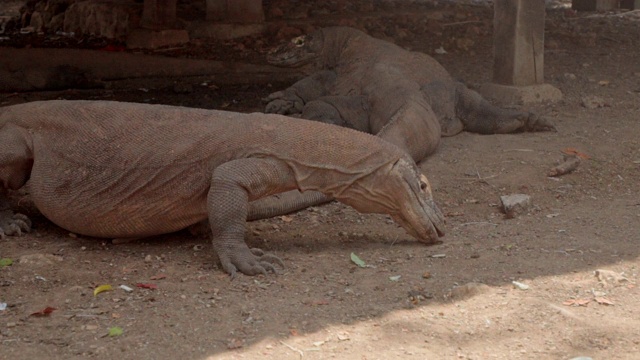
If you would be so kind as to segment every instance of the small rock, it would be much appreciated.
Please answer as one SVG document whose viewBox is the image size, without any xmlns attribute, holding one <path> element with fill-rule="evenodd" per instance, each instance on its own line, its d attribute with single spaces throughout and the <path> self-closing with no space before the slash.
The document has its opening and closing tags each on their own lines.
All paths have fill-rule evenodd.
<svg viewBox="0 0 640 360">
<path fill-rule="evenodd" d="M 618 273 L 610 270 L 597 269 L 599 270 L 595 270 L 594 274 L 597 278 L 600 283 L 607 285 L 614 285 L 625 282 L 629 282 L 629 279 L 625 277 L 622 273 Z"/>
<path fill-rule="evenodd" d="M 577 79 L 577 76 L 575 74 L 569 73 L 564 73 L 564 76 L 563 74 L 564 79 L 568 80 L 572 80 L 572 81 Z"/>
<path fill-rule="evenodd" d="M 424 279 L 428 279 L 431 278 L 431 273 L 427 271 L 428 272 L 424 272 L 422 275 L 422 276 Z"/>
<path fill-rule="evenodd" d="M 513 286 L 521 290 L 528 290 L 530 288 L 529 285 L 516 281 L 512 281 Z"/>
<path fill-rule="evenodd" d="M 152 260 L 152 256 L 150 255 L 146 255 L 144 259 L 145 264 L 146 263 L 150 263 Z"/>
<path fill-rule="evenodd" d="M 454 288 L 449 292 L 447 297 L 451 299 L 461 299 L 469 297 L 478 295 L 489 291 L 490 287 L 486 284 L 478 283 L 471 282 Z"/>
<path fill-rule="evenodd" d="M 502 207 L 505 214 L 507 218 L 513 218 L 520 214 L 525 213 L 529 209 L 531 205 L 531 201 L 530 196 L 523 194 L 514 194 L 512 195 L 504 195 L 500 197 L 502 203 Z"/>
<path fill-rule="evenodd" d="M 588 109 L 593 109 L 600 108 L 608 106 L 607 102 L 602 98 L 597 96 L 593 96 L 589 95 L 591 96 L 586 96 L 581 99 L 581 105 Z"/>
</svg>

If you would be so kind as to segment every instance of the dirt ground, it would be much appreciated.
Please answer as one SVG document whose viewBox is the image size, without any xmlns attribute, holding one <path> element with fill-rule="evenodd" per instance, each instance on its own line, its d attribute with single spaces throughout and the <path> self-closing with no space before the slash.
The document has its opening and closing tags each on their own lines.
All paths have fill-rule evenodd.
<svg viewBox="0 0 640 360">
<path fill-rule="evenodd" d="M 561 8 L 547 12 L 545 79 L 564 93 L 563 102 L 528 107 L 556 122 L 557 132 L 483 136 L 467 133 L 444 139 L 436 154 L 420 164 L 433 186 L 436 200 L 448 217 L 447 233 L 441 244 L 428 247 L 416 242 L 386 216 L 362 215 L 337 202 L 287 216 L 249 223 L 246 242 L 282 257 L 287 266 L 280 275 L 230 278 L 222 272 L 207 240 L 184 232 L 117 245 L 108 240 L 77 236 L 51 224 L 34 210 L 25 191 L 15 194 L 17 208 L 33 217 L 35 231 L 23 237 L 0 240 L 0 258 L 13 259 L 13 265 L 0 267 L 0 302 L 8 305 L 0 314 L 0 357 L 7 359 L 64 359 L 89 357 L 99 359 L 300 359 L 569 359 L 580 356 L 596 359 L 640 359 L 640 291 L 637 286 L 640 258 L 640 18 L 630 14 L 583 13 Z M 337 22 L 357 25 L 408 48 L 434 55 L 453 75 L 472 86 L 491 80 L 491 7 L 432 3 L 375 11 L 336 9 L 306 19 L 316 27 Z M 53 98 L 78 99 L 83 98 L 164 103 L 242 111 L 261 111 L 261 98 L 288 84 L 225 86 L 201 85 L 208 79 L 182 78 L 115 82 L 105 89 L 9 94 L 0 94 L 1 105 Z M 264 63 L 263 53 L 279 39 L 275 35 L 213 44 L 201 42 L 173 51 L 172 56 L 237 59 Z M 574 173 L 552 179 L 546 175 L 569 147 L 589 156 Z M 519 193 L 532 196 L 530 212 L 507 220 L 500 210 L 500 196 Z M 111 284 L 114 290 L 93 295 L 95 287 Z M 352 252 L 369 265 L 359 268 L 350 259 Z M 49 307 L 56 309 L 45 316 L 31 315 Z M 118 286 L 127 285 L 134 290 L 128 293 Z M 447 54 L 433 53 L 442 45 Z M 136 284 L 153 284 L 154 290 Z M 120 328 L 122 335 L 109 336 Z"/>
</svg>

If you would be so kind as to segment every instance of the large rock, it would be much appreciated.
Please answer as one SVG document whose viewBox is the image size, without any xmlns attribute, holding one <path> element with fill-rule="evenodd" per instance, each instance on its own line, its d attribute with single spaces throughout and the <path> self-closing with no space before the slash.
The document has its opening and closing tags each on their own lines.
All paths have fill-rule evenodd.
<svg viewBox="0 0 640 360">
<path fill-rule="evenodd" d="M 91 35 L 113 39 L 125 39 L 130 30 L 138 26 L 142 11 L 142 5 L 131 2 L 118 2 L 94 0 L 73 3 L 65 13 L 63 28 L 65 32 L 73 32 L 77 34 Z"/>
<path fill-rule="evenodd" d="M 21 16 L 21 9 L 26 5 L 27 1 L 25 0 L 14 1 L 8 0 L 0 0 L 0 34 L 4 33 L 10 23 L 19 23 Z"/>
</svg>

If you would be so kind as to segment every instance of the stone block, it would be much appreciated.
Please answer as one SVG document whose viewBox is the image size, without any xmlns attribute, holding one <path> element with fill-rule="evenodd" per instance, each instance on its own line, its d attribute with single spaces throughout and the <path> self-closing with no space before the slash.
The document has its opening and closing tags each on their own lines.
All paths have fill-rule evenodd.
<svg viewBox="0 0 640 360">
<path fill-rule="evenodd" d="M 127 48 L 136 49 L 134 48 L 152 49 L 188 43 L 189 41 L 189 36 L 187 30 L 161 30 L 139 29 L 135 29 L 129 33 L 126 42 Z"/>
<path fill-rule="evenodd" d="M 604 11 L 616 9 L 618 8 L 620 0 L 572 0 L 572 9 L 580 11 Z"/>
<path fill-rule="evenodd" d="M 531 205 L 531 200 L 530 196 L 523 194 L 515 194 L 511 195 L 504 195 L 500 197 L 504 212 L 507 218 L 514 218 L 519 215 L 527 212 Z"/>
<path fill-rule="evenodd" d="M 561 100 L 563 96 L 562 92 L 555 87 L 549 84 L 541 84 L 526 86 L 512 86 L 490 83 L 482 84 L 477 90 L 483 97 L 493 102 L 503 106 L 508 105 L 522 105 L 549 102 L 555 102 Z"/>
</svg>

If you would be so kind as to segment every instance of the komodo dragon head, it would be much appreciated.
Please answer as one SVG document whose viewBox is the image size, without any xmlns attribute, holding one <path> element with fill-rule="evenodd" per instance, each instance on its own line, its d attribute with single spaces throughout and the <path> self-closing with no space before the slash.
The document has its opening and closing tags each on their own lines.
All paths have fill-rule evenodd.
<svg viewBox="0 0 640 360">
<path fill-rule="evenodd" d="M 381 168 L 367 176 L 356 181 L 346 190 L 335 195 L 336 199 L 350 206 L 363 213 L 387 213 L 410 234 L 425 243 L 435 243 L 439 237 L 444 235 L 444 216 L 434 201 L 428 179 L 420 173 L 415 163 L 402 158 L 392 164 Z"/>
<path fill-rule="evenodd" d="M 320 29 L 312 33 L 296 37 L 273 50 L 267 56 L 267 61 L 273 65 L 283 67 L 301 67 L 305 65 L 311 64 L 317 69 L 331 69 L 338 65 L 341 61 L 344 52 L 350 53 L 354 51 L 359 52 L 368 47 L 368 42 L 370 38 L 367 34 L 357 29 L 346 27 L 337 26 Z"/>
<path fill-rule="evenodd" d="M 314 62 L 318 57 L 323 48 L 324 42 L 324 37 L 322 31 L 317 31 L 312 34 L 304 35 L 296 37 L 284 44 L 276 48 L 267 55 L 267 61 L 273 65 L 285 67 L 300 67 Z"/>
</svg>

